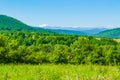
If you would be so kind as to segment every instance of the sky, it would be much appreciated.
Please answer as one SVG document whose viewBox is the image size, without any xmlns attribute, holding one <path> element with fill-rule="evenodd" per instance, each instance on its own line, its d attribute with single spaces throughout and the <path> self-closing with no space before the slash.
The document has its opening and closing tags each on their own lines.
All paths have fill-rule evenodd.
<svg viewBox="0 0 120 80">
<path fill-rule="evenodd" d="M 56 26 L 73 27 L 107 27 L 109 28 L 120 27 L 120 0 L 0 0 L 0 14 L 5 15 L 7 15 L 16 18 L 29 25 L 36 26 L 42 26 L 42 27 L 50 25 L 51 26 Z"/>
</svg>

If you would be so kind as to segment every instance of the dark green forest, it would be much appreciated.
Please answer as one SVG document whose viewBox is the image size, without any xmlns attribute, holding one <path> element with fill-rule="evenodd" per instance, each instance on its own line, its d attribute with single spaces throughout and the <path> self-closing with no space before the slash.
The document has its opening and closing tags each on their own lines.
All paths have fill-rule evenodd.
<svg viewBox="0 0 120 80">
<path fill-rule="evenodd" d="M 19 32 L 9 33 L 9 34 L 4 32 L 0 34 L 0 63 L 29 63 L 33 64 L 46 63 L 62 63 L 81 64 L 95 64 L 108 65 L 112 65 L 119 64 L 120 62 L 120 43 L 118 43 L 112 39 L 104 38 L 96 39 L 98 38 L 81 36 L 71 35 L 47 35 L 34 32 Z"/>
</svg>

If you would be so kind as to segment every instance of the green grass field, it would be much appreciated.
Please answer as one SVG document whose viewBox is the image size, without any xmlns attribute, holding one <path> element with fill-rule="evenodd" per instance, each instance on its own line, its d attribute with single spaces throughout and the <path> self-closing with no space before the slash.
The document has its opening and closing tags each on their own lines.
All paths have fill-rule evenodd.
<svg viewBox="0 0 120 80">
<path fill-rule="evenodd" d="M 119 43 L 120 43 L 120 39 L 113 39 L 116 41 Z"/>
<path fill-rule="evenodd" d="M 12 65 L 14 64 L 6 65 L 2 65 L 1 63 L 0 68 L 0 80 L 120 80 L 120 67 L 118 66 L 105 66 L 89 65 L 79 65 L 63 64 L 56 65 L 54 64 L 50 64 L 34 65 Z"/>
</svg>

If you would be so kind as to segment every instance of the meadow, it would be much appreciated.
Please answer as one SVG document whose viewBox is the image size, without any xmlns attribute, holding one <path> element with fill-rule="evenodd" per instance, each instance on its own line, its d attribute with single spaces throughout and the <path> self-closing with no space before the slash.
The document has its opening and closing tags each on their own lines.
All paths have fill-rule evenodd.
<svg viewBox="0 0 120 80">
<path fill-rule="evenodd" d="M 23 64 L 17 65 L 13 64 L 9 64 L 5 65 L 6 64 L 1 64 L 0 67 L 0 80 L 119 80 L 120 78 L 120 67 L 118 66 L 106 66 L 90 65 L 80 65 L 64 64 L 41 64 L 37 65 Z"/>
</svg>

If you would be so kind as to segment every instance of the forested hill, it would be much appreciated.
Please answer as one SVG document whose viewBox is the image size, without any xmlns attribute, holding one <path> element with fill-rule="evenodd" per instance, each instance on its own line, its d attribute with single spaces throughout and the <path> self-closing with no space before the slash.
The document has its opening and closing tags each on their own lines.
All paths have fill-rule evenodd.
<svg viewBox="0 0 120 80">
<path fill-rule="evenodd" d="M 40 28 L 35 28 L 23 23 L 23 22 L 20 21 L 14 18 L 4 15 L 0 15 L 0 31 L 13 31 L 11 32 L 18 31 L 29 31 L 33 32 L 46 33 L 54 33 L 52 32 L 51 31 Z"/>
<path fill-rule="evenodd" d="M 98 34 L 95 35 L 98 37 L 102 37 L 115 38 L 120 38 L 120 28 L 116 28 L 114 29 L 103 31 Z"/>
</svg>

